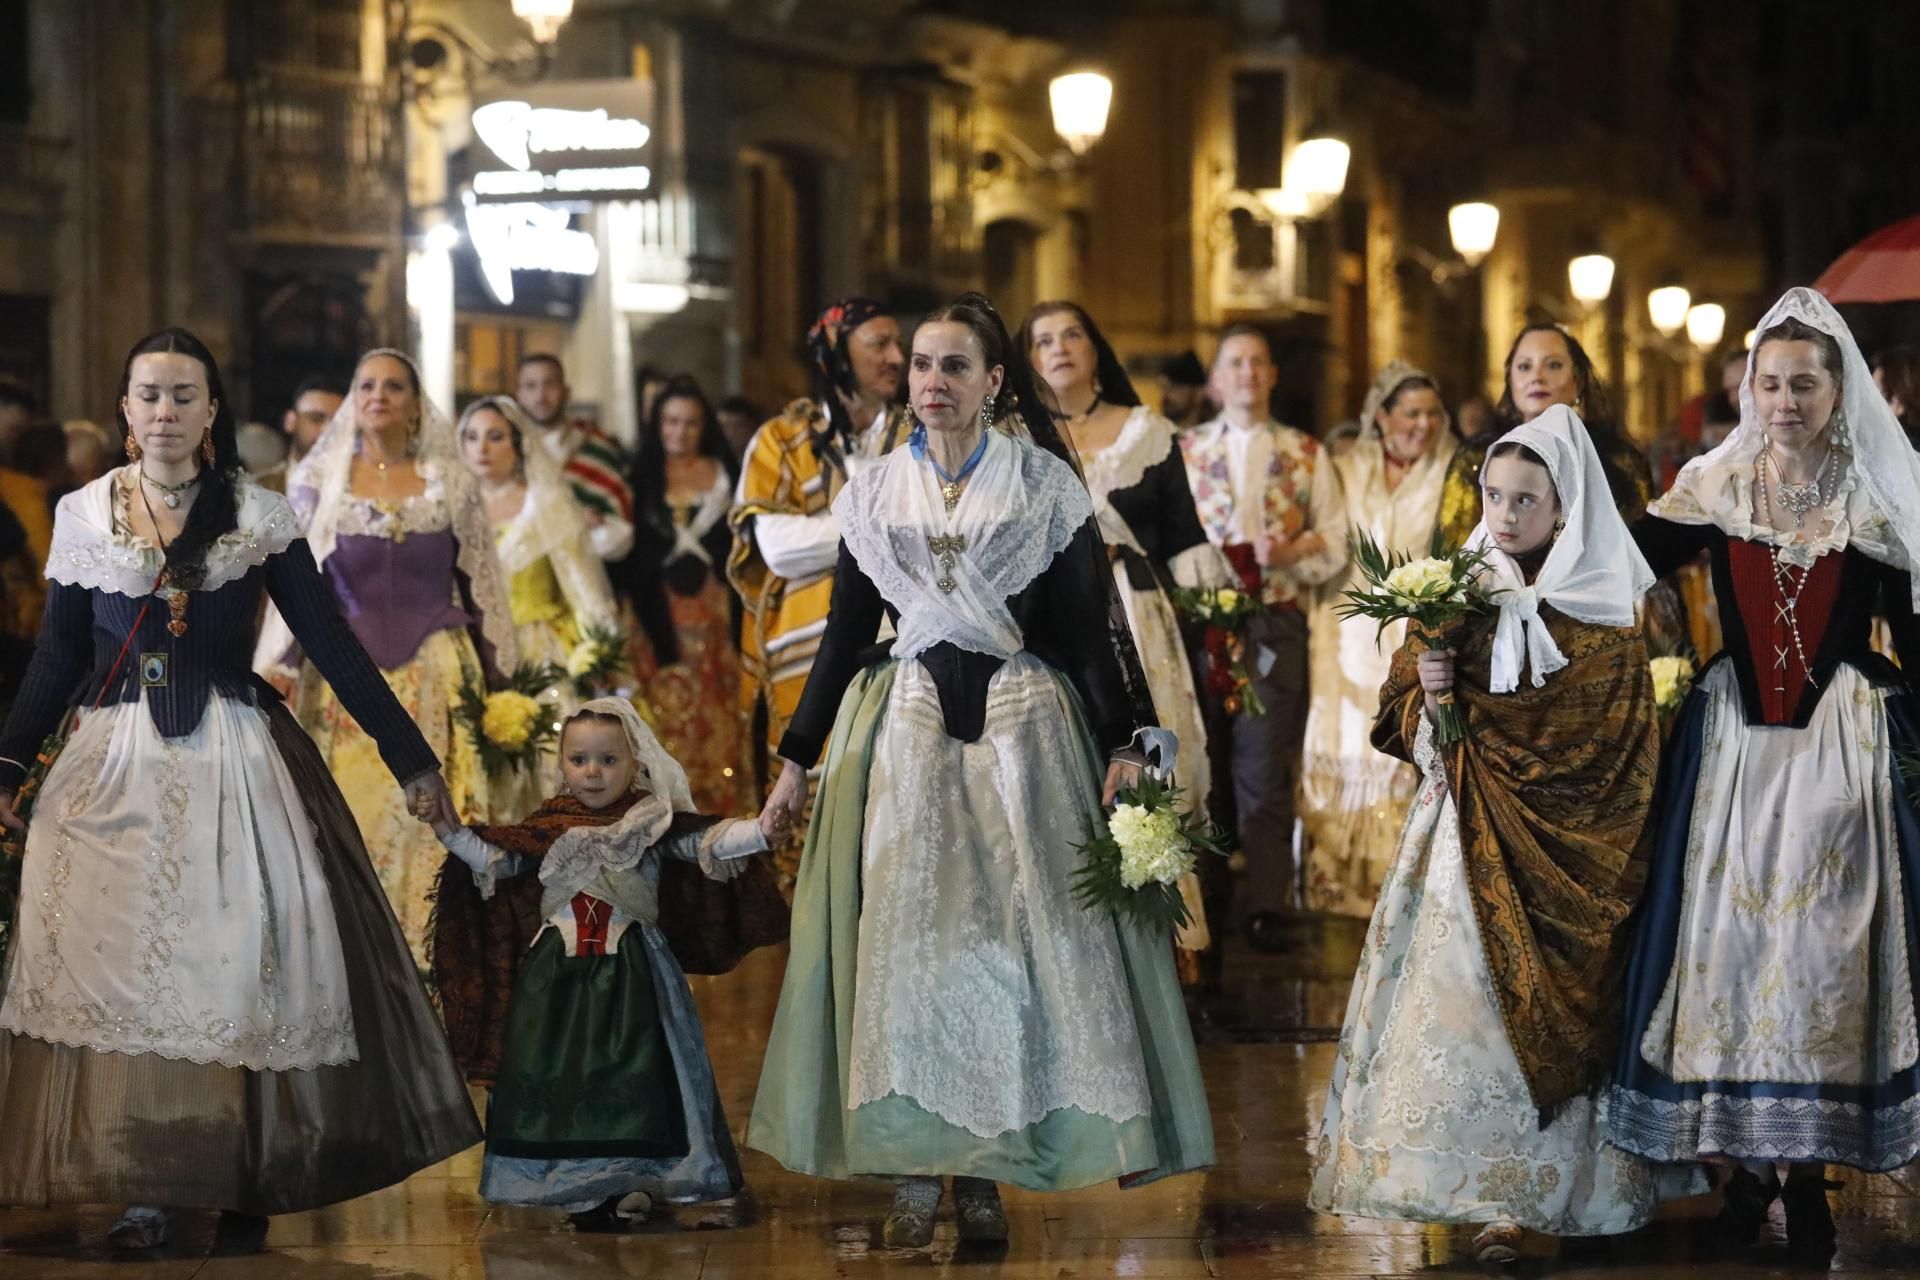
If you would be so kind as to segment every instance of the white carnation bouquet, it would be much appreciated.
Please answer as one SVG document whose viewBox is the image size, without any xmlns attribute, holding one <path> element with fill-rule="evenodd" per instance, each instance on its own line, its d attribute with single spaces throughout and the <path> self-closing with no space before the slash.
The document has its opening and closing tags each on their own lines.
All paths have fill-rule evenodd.
<svg viewBox="0 0 1920 1280">
<path fill-rule="evenodd" d="M 583 697 L 597 696 L 618 672 L 627 650 L 627 634 L 618 628 L 606 626 L 593 626 L 586 629 L 580 641 L 569 653 L 566 663 L 566 674 L 573 680 L 576 692 Z"/>
<path fill-rule="evenodd" d="M 1368 534 L 1356 532 L 1349 539 L 1350 552 L 1366 584 L 1364 588 L 1347 590 L 1337 612 L 1344 618 L 1365 616 L 1379 620 L 1378 637 L 1393 620 L 1404 619 L 1409 622 L 1409 639 L 1425 649 L 1450 647 L 1451 637 L 1470 616 L 1491 611 L 1494 606 L 1489 593 L 1476 581 L 1487 563 L 1488 550 L 1447 549 L 1436 532 L 1428 557 L 1416 558 L 1406 553 L 1386 554 Z M 1436 741 L 1443 745 L 1465 737 L 1465 725 L 1450 690 L 1435 697 L 1440 709 L 1435 721 Z"/>
<path fill-rule="evenodd" d="M 1085 861 L 1071 881 L 1075 898 L 1083 907 L 1105 910 L 1116 922 L 1132 921 L 1150 929 L 1170 933 L 1189 924 L 1189 913 L 1177 885 L 1180 878 L 1194 870 L 1199 853 L 1226 856 L 1226 833 L 1210 822 L 1196 820 L 1176 807 L 1179 788 L 1147 769 L 1134 786 L 1120 789 L 1103 833 L 1079 847 Z"/>
</svg>

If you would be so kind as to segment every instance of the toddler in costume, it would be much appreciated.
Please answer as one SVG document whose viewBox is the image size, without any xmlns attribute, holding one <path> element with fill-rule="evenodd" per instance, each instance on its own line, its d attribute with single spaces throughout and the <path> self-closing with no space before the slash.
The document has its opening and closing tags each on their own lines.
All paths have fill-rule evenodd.
<svg viewBox="0 0 1920 1280">
<path fill-rule="evenodd" d="M 685 773 L 623 698 L 590 700 L 564 724 L 559 748 L 563 791 L 515 826 L 435 827 L 443 844 L 460 861 L 443 871 L 434 967 L 470 1079 L 493 1082 L 480 1194 L 490 1202 L 548 1206 L 568 1211 L 580 1230 L 622 1231 L 660 1201 L 685 1204 L 727 1199 L 743 1181 L 687 980 L 658 924 L 663 858 L 691 861 L 711 880 L 729 880 L 768 846 L 755 820 L 705 818 L 694 811 Z M 514 932 L 508 893 L 495 902 L 496 880 L 537 871 L 538 923 L 523 918 L 520 935 L 532 931 L 532 946 L 497 946 L 501 934 Z M 454 878 L 470 879 L 492 924 L 459 904 L 473 899 Z"/>
</svg>

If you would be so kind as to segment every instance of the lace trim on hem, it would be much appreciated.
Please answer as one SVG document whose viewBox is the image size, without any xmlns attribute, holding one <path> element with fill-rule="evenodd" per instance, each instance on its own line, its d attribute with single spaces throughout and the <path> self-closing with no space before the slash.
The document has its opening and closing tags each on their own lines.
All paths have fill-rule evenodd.
<svg viewBox="0 0 1920 1280">
<path fill-rule="evenodd" d="M 1860 1104 L 1822 1098 L 1758 1097 L 1708 1093 L 1696 1100 L 1666 1101 L 1617 1084 L 1611 1088 L 1608 1141 L 1616 1147 L 1651 1160 L 1668 1163 L 1696 1160 L 1703 1154 L 1723 1154 L 1738 1159 L 1766 1159 L 1839 1163 L 1870 1172 L 1883 1172 L 1903 1166 L 1920 1154 L 1920 1094 L 1871 1112 Z"/>
<path fill-rule="evenodd" d="M 130 1056 L 151 1055 L 174 1061 L 185 1061 L 204 1066 L 218 1066 L 259 1071 L 313 1070 L 323 1067 L 346 1065 L 360 1060 L 356 1035 L 348 1034 L 349 1043 L 340 1050 L 323 1052 L 317 1061 L 287 1063 L 276 1065 L 266 1061 L 252 1061 L 241 1055 L 199 1055 L 186 1050 L 171 1050 L 155 1046 L 100 1045 L 79 1037 L 34 1031 L 18 1024 L 18 1020 L 0 1019 L 0 1031 L 53 1044 L 100 1053 L 116 1053 Z"/>
<path fill-rule="evenodd" d="M 1118 1125 L 1151 1115 L 1150 1105 L 1125 1114 L 1100 1108 L 1081 1098 L 1059 1100 L 1039 1111 L 1001 1129 L 990 1131 L 974 1127 L 958 1108 L 918 1096 L 893 1085 L 884 1091 L 870 1096 L 849 1094 L 848 1110 L 896 1097 L 915 1105 L 945 1122 L 983 1139 L 992 1140 L 1008 1133 L 1019 1132 L 1039 1124 L 1055 1113 L 1070 1107 L 1089 1115 Z"/>
</svg>

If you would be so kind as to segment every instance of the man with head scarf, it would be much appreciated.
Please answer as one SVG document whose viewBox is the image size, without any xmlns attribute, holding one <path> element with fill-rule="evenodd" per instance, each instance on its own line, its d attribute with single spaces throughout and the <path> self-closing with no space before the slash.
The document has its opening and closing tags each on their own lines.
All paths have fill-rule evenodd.
<svg viewBox="0 0 1920 1280">
<path fill-rule="evenodd" d="M 904 362 L 898 321 L 872 299 L 851 296 L 825 308 L 807 333 L 813 395 L 795 401 L 758 430 L 745 450 L 732 520 L 734 544 L 726 571 L 743 602 L 746 618 L 742 637 L 743 693 L 747 714 L 757 719 L 764 713 L 767 747 L 778 743 L 797 704 L 818 647 L 831 596 L 841 531 L 830 505 L 853 472 L 906 439 L 907 413 L 897 401 Z"/>
</svg>

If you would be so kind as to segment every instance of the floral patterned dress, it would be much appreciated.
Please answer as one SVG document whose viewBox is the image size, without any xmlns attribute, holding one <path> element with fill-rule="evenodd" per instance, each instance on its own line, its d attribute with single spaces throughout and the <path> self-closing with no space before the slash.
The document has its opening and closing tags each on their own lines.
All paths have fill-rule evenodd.
<svg viewBox="0 0 1920 1280">
<path fill-rule="evenodd" d="M 1314 1144 L 1310 1208 L 1346 1216 L 1451 1223 L 1511 1222 L 1556 1235 L 1616 1234 L 1644 1225 L 1663 1196 L 1696 1189 L 1664 1186 L 1698 1176 L 1686 1167 L 1656 1176 L 1655 1166 L 1607 1145 L 1607 1101 L 1575 1097 L 1543 1129 L 1494 995 L 1464 868 L 1458 816 L 1428 722 L 1422 720 L 1415 756 L 1423 779 L 1403 830 L 1398 856 L 1383 887 L 1354 983 L 1321 1127 Z"/>
</svg>

